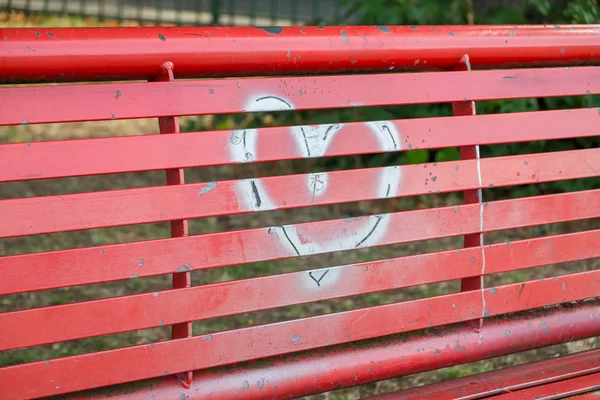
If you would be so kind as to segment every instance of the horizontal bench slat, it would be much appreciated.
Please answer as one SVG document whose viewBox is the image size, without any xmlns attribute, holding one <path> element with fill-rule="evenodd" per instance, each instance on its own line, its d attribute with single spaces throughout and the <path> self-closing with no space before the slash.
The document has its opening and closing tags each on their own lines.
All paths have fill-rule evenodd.
<svg viewBox="0 0 600 400">
<path fill-rule="evenodd" d="M 579 395 L 598 390 L 600 390 L 600 373 L 595 373 L 556 382 L 535 386 L 521 390 L 502 393 L 494 397 L 500 400 L 518 400 L 541 399 L 553 399 L 568 398 L 574 400 L 578 399 L 573 395 Z M 593 398 L 598 398 L 598 394 L 594 394 Z"/>
<path fill-rule="evenodd" d="M 531 363 L 508 367 L 478 374 L 417 387 L 370 398 L 370 400 L 446 400 L 486 398 L 504 393 L 517 391 L 528 387 L 555 382 L 587 374 L 600 372 L 600 350 L 597 349 L 548 359 Z"/>
<path fill-rule="evenodd" d="M 18 87 L 0 89 L 0 125 L 101 120 L 206 114 L 215 114 L 283 110 L 297 110 L 404 104 L 416 104 L 478 100 L 579 95 L 600 93 L 600 67 L 567 68 L 439 72 L 305 77 L 228 79 L 163 82 L 52 86 Z"/>
<path fill-rule="evenodd" d="M 600 271 L 589 271 L 540 281 L 532 281 L 507 285 L 481 291 L 471 291 L 407 302 L 398 303 L 279 323 L 235 330 L 196 337 L 83 355 L 19 365 L 0 369 L 0 387 L 6 388 L 6 398 L 41 397 L 187 371 L 301 351 L 425 328 L 432 325 L 437 326 L 480 318 L 483 304 L 486 316 L 500 315 L 544 306 L 548 303 L 554 304 L 587 299 L 600 295 Z M 459 351 L 463 349 L 459 341 L 454 348 L 440 349 L 438 351 Z M 36 377 L 36 386 L 28 385 L 32 375 Z M 506 335 L 507 344 L 514 340 Z"/>
<path fill-rule="evenodd" d="M 579 150 L 482 159 L 479 166 L 475 160 L 330 172 L 170 186 L 5 200 L 0 202 L 0 238 L 18 236 L 146 223 L 284 209 L 446 192 L 580 178 L 598 176 L 600 169 L 600 149 Z"/>
<path fill-rule="evenodd" d="M 479 144 L 491 144 L 595 136 L 600 135 L 598 110 L 595 108 L 472 116 L 468 118 L 446 117 L 340 124 L 327 124 L 318 126 L 262 128 L 245 131 L 255 139 L 253 149 L 244 148 L 239 138 L 243 131 L 212 131 L 165 135 L 151 135 L 7 144 L 0 145 L 0 182 L 140 171 L 201 166 L 224 165 L 250 161 L 262 162 L 326 156 L 335 156 L 374 153 L 413 149 L 428 149 Z M 305 134 L 317 137 L 308 139 L 314 150 L 309 153 L 303 135 L 303 129 Z M 327 146 L 321 146 L 328 130 L 336 136 L 329 139 Z M 388 136 L 391 131 L 397 133 L 396 149 Z"/>
<path fill-rule="evenodd" d="M 104 246 L 97 248 L 75 249 L 33 254 L 0 257 L 0 269 L 5 279 L 0 280 L 0 294 L 14 293 L 187 271 L 326 253 L 375 246 L 379 246 L 474 233 L 481 229 L 480 216 L 483 216 L 483 232 L 600 217 L 600 190 L 579 192 L 491 202 L 483 207 L 477 204 L 402 212 L 342 220 L 334 220 L 202 235 Z"/>
<path fill-rule="evenodd" d="M 469 248 L 364 263 L 200 286 L 179 290 L 173 290 L 6 313 L 0 314 L 0 351 L 114 333 L 219 317 L 304 303 L 476 276 L 482 272 L 482 247 Z M 600 240 L 600 230 L 526 240 L 505 244 L 485 246 L 486 273 L 499 273 L 557 263 L 600 257 L 600 249 L 596 245 Z M 78 321 L 69 330 L 63 329 L 65 321 Z M 29 326 L 38 327 L 33 330 Z"/>
</svg>

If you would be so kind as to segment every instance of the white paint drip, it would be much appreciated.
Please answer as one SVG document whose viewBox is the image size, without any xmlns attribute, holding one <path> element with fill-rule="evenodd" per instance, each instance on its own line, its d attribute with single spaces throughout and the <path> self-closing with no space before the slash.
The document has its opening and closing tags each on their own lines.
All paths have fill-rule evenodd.
<svg viewBox="0 0 600 400">
<path fill-rule="evenodd" d="M 482 189 L 483 184 L 481 172 L 481 167 L 480 150 L 479 145 L 475 145 L 476 155 L 476 160 L 479 188 L 477 191 L 478 200 L 480 205 L 479 220 L 479 244 L 481 248 L 482 266 L 480 278 L 481 295 L 482 301 L 482 308 L 479 326 L 479 331 L 481 331 L 483 324 L 483 319 L 485 315 L 486 306 L 485 295 L 484 278 L 486 266 L 486 259 L 483 234 L 484 224 L 484 217 L 483 217 L 485 205 L 483 204 Z M 480 333 L 480 339 L 479 343 L 482 343 L 482 338 Z"/>
</svg>

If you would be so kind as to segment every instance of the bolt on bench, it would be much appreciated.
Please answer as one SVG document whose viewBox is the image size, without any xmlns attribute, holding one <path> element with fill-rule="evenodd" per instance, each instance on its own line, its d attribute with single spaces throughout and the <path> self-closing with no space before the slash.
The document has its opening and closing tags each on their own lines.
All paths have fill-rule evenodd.
<svg viewBox="0 0 600 400">
<path fill-rule="evenodd" d="M 0 125 L 13 125 L 157 117 L 161 134 L 0 144 L 0 183 L 166 169 L 167 186 L 0 200 L 0 238 L 5 238 L 170 221 L 172 238 L 0 257 L 0 295 L 4 295 L 172 274 L 174 289 L 0 313 L 0 351 L 171 325 L 171 340 L 0 367 L 0 399 L 38 398 L 124 384 L 104 391 L 75 393 L 72 398 L 177 399 L 286 398 L 313 394 L 600 335 L 600 271 L 594 270 L 490 287 L 483 280 L 487 275 L 600 257 L 600 229 L 552 235 L 504 243 L 487 242 L 485 233 L 600 217 L 600 189 L 484 202 L 481 189 L 596 177 L 600 170 L 600 148 L 545 153 L 479 158 L 479 145 L 590 137 L 600 134 L 600 110 L 595 108 L 484 115 L 476 115 L 476 100 L 597 95 L 600 88 L 600 46 L 600 27 L 484 27 L 189 28 L 2 30 L 1 83 L 46 83 L 46 85 L 0 87 Z M 600 350 L 589 351 L 386 395 L 385 398 L 564 398 L 600 389 Z M 455 116 L 368 122 L 180 133 L 178 116 L 452 102 Z M 188 236 L 188 219 L 266 211 L 450 192 L 464 192 L 464 205 L 433 208 Z M 460 147 L 461 160 L 456 161 L 185 184 L 184 168 L 441 148 Z M 464 237 L 464 248 L 191 287 L 191 274 L 211 268 L 451 237 Z M 457 279 L 463 281 L 459 292 L 293 320 L 193 336 L 190 322 Z M 52 86 L 51 83 L 100 81 L 133 81 Z M 431 72 L 395 71 L 424 67 Z"/>
</svg>

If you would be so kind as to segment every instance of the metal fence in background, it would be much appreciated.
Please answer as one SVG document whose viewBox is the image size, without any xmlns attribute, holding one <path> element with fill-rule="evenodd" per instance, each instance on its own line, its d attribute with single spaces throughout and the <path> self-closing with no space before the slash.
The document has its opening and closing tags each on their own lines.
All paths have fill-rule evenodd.
<svg viewBox="0 0 600 400">
<path fill-rule="evenodd" d="M 348 23 L 349 9 L 342 0 L 70 0 L 0 0 L 0 11 L 18 11 L 34 14 L 48 14 L 93 17 L 100 19 L 134 20 L 144 23 L 164 23 L 182 25 L 274 25 L 280 26 L 291 25 L 316 24 L 320 22 L 335 23 L 341 21 Z"/>
</svg>

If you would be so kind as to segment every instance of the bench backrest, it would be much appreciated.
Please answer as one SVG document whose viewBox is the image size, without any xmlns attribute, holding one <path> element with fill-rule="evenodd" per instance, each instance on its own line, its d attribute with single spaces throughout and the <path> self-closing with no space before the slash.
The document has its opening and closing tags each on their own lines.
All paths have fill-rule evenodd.
<svg viewBox="0 0 600 400">
<path fill-rule="evenodd" d="M 0 296 L 169 274 L 173 274 L 173 289 L 0 313 L 0 351 L 171 325 L 172 340 L 10 366 L 0 369 L 0 390 L 7 399 L 40 397 L 165 376 L 193 386 L 188 392 L 164 379 L 147 387 L 164 394 L 254 396 L 314 393 L 392 376 L 600 334 L 598 303 L 590 302 L 533 313 L 525 319 L 493 317 L 598 297 L 600 293 L 600 272 L 592 270 L 539 280 L 488 287 L 482 276 L 599 257 L 600 230 L 591 230 L 498 243 L 485 240 L 483 233 L 600 217 L 600 189 L 485 202 L 483 189 L 594 177 L 600 172 L 600 148 L 480 158 L 479 145 L 599 136 L 600 109 L 589 108 L 475 116 L 475 102 L 482 100 L 595 95 L 600 93 L 600 66 L 470 70 L 478 59 L 462 44 L 469 40 L 468 30 L 438 27 L 441 41 L 456 39 L 460 45 L 409 62 L 444 67 L 454 62 L 456 71 L 271 77 L 226 79 L 176 80 L 177 60 L 155 54 L 157 76 L 149 82 L 0 87 L 0 125 L 13 125 L 158 117 L 161 134 L 0 144 L 0 182 L 8 182 L 160 170 L 167 170 L 167 186 L 0 200 L 0 239 L 171 221 L 171 238 L 0 257 Z M 307 110 L 452 102 L 456 116 L 394 120 L 180 133 L 177 116 Z M 188 236 L 188 219 L 260 212 L 463 191 L 465 204 Z M 184 168 L 443 148 L 460 146 L 462 160 L 184 184 Z M 195 286 L 191 286 L 191 273 L 208 269 L 449 237 L 465 236 L 465 248 Z M 192 336 L 191 322 L 282 307 L 454 280 L 463 280 L 459 292 L 281 322 Z M 550 45 L 549 28 L 515 28 L 479 28 L 483 41 L 493 37 L 497 44 L 483 49 L 494 53 L 511 40 L 533 51 L 540 35 L 540 53 L 507 60 L 507 65 L 535 60 L 570 64 L 592 61 L 600 54 L 600 37 L 593 27 L 554 30 Z M 334 57 L 346 59 L 344 67 L 315 64 L 312 71 L 329 72 L 344 69 L 382 69 L 367 59 L 369 50 L 410 39 L 410 28 L 301 28 L 314 40 L 335 43 L 336 49 L 360 42 L 375 42 L 362 53 L 354 48 L 358 61 L 338 51 Z M 438 335 L 416 334 L 411 340 L 390 336 L 387 347 L 344 344 L 431 328 L 442 327 Z M 32 66 L 48 76 L 7 73 L 5 81 L 62 80 L 53 75 L 56 63 Z M 306 351 L 294 358 L 228 370 L 210 368 Z M 234 30 L 188 29 L 183 32 L 244 41 Z M 134 30 L 168 46 L 180 32 L 166 29 L 154 37 L 155 30 Z M 247 50 L 239 55 L 260 64 L 272 49 Z M 285 33 L 265 30 L 260 35 L 279 39 L 277 46 L 287 47 Z M 308 72 L 306 60 L 295 71 L 290 63 L 272 73 Z M 125 78 L 139 78 L 135 65 L 119 65 Z M 72 60 L 75 70 L 82 65 L 81 55 L 61 60 L 66 74 Z M 45 33 L 44 46 L 67 33 L 59 30 Z M 115 77 L 117 66 L 107 61 L 105 75 Z M 34 54 L 16 59 L 24 65 L 37 62 Z M 302 34 L 289 33 L 302 52 Z M 422 41 L 412 45 L 414 55 L 428 46 Z M 234 74 L 235 57 L 224 73 Z M 282 57 L 295 57 L 293 46 Z M 14 32 L 6 29 L 9 47 Z M 195 75 L 188 65 L 183 77 Z M 91 47 L 100 40 L 90 33 Z M 402 53 L 398 65 L 410 57 Z M 493 64 L 482 57 L 482 66 Z"/>
</svg>

